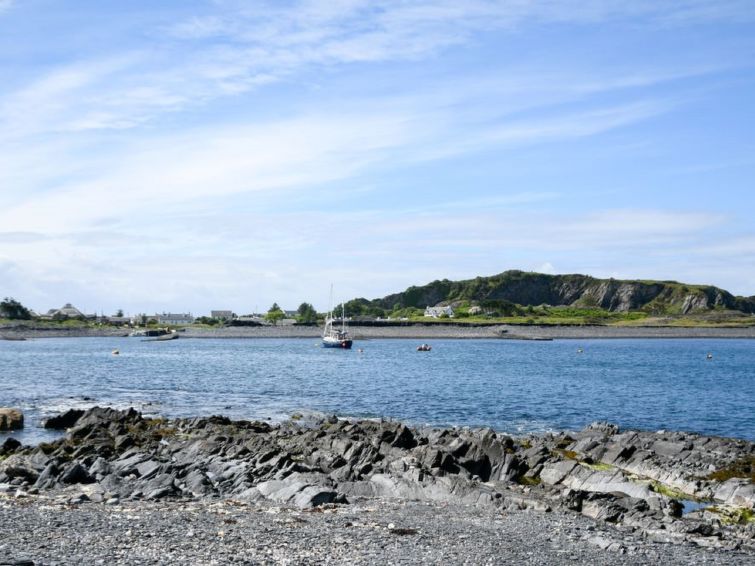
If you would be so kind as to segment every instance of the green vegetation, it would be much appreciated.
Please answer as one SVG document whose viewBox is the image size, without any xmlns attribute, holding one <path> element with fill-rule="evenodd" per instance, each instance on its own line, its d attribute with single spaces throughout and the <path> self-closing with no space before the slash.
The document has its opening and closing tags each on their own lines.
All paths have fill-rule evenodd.
<svg viewBox="0 0 755 566">
<path fill-rule="evenodd" d="M 534 477 L 528 476 L 521 476 L 516 479 L 518 484 L 528 486 L 533 486 L 540 485 L 542 481 L 539 476 Z"/>
<path fill-rule="evenodd" d="M 394 316 L 399 313 L 404 317 L 414 318 L 419 313 L 407 314 L 406 309 L 417 309 L 421 311 L 428 306 L 447 304 L 454 308 L 456 318 L 469 322 L 510 319 L 509 323 L 530 324 L 629 324 L 653 317 L 735 312 L 741 315 L 755 314 L 755 297 L 735 297 L 726 291 L 712 286 L 683 284 L 673 281 L 657 281 L 598 279 L 583 275 L 550 275 L 518 271 L 508 271 L 497 275 L 461 281 L 437 280 L 423 286 L 412 286 L 402 292 L 371 301 L 362 298 L 349 301 L 346 306 L 350 316 Z M 755 324 L 755 319 L 749 317 L 749 325 Z M 709 324 L 716 325 L 721 321 L 713 321 Z"/>
<path fill-rule="evenodd" d="M 755 522 L 755 513 L 752 509 L 736 507 L 708 507 L 704 510 L 708 512 L 715 513 L 719 516 L 722 524 L 735 524 L 744 525 Z"/>
<path fill-rule="evenodd" d="M 19 302 L 12 298 L 7 297 L 2 301 L 0 303 L 0 318 L 4 318 L 10 320 L 31 320 L 31 312 Z"/>
<path fill-rule="evenodd" d="M 564 458 L 571 460 L 579 461 L 579 454 L 574 451 L 556 448 L 552 452 L 561 456 Z"/>
<path fill-rule="evenodd" d="M 651 490 L 672 499 L 683 500 L 695 500 L 694 497 L 679 490 L 664 484 L 657 481 L 651 481 L 649 486 Z"/>
<path fill-rule="evenodd" d="M 285 312 L 281 309 L 277 303 L 274 303 L 267 312 L 264 319 L 276 326 L 281 319 L 285 318 Z"/>
<path fill-rule="evenodd" d="M 195 319 L 194 324 L 203 325 L 213 327 L 219 325 L 223 325 L 225 321 L 215 318 L 204 316 Z"/>
<path fill-rule="evenodd" d="M 706 479 L 723 482 L 733 478 L 743 478 L 748 479 L 752 482 L 755 482 L 755 456 L 751 455 L 733 462 L 724 468 L 715 471 L 708 475 Z"/>
<path fill-rule="evenodd" d="M 301 324 L 309 324 L 316 323 L 318 317 L 317 313 L 315 309 L 311 304 L 304 302 L 298 307 L 297 312 L 297 322 Z"/>
<path fill-rule="evenodd" d="M 675 281 L 659 281 L 599 279 L 583 275 L 550 275 L 518 271 L 508 271 L 497 275 L 461 281 L 437 280 L 426 285 L 409 287 L 405 291 L 370 301 L 363 298 L 354 299 L 344 304 L 348 316 L 353 318 L 366 317 L 433 324 L 497 324 L 554 326 L 579 325 L 715 327 L 740 327 L 755 326 L 755 297 L 735 297 L 726 291 L 712 286 L 683 284 Z M 425 307 L 447 305 L 455 311 L 453 317 L 430 318 L 423 315 Z"/>
</svg>

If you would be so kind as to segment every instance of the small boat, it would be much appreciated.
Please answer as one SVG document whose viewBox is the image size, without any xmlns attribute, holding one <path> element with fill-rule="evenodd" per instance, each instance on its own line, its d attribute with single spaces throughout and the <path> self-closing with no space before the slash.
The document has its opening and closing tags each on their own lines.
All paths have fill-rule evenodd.
<svg viewBox="0 0 755 566">
<path fill-rule="evenodd" d="M 418 351 L 427 352 L 431 351 L 432 347 L 428 344 L 424 343 L 416 347 L 417 352 Z"/>
<path fill-rule="evenodd" d="M 712 353 L 708 353 L 706 357 L 706 359 L 711 360 L 713 359 L 713 355 Z"/>
<path fill-rule="evenodd" d="M 353 341 L 346 328 L 345 317 L 345 308 L 342 303 L 341 329 L 333 327 L 334 319 L 332 315 L 332 310 L 326 315 L 321 347 L 330 348 L 351 349 Z M 331 289 L 331 304 L 332 302 L 332 287 Z"/>
<path fill-rule="evenodd" d="M 179 338 L 179 335 L 176 333 L 169 333 L 171 334 L 166 334 L 158 336 L 159 337 L 143 339 L 142 341 L 150 342 L 157 341 L 167 341 L 174 340 Z"/>
<path fill-rule="evenodd" d="M 120 353 L 118 349 L 114 349 L 112 352 L 112 355 L 119 355 Z"/>
</svg>

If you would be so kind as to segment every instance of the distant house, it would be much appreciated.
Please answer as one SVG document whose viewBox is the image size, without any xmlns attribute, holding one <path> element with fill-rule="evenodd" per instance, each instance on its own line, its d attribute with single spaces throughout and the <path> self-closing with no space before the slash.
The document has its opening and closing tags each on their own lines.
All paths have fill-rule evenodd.
<svg viewBox="0 0 755 566">
<path fill-rule="evenodd" d="M 224 320 L 233 320 L 234 316 L 233 312 L 229 310 L 211 310 L 211 318 L 215 319 Z"/>
<path fill-rule="evenodd" d="M 477 315 L 482 314 L 483 310 L 480 306 L 473 306 L 468 309 L 468 313 L 471 315 Z"/>
<path fill-rule="evenodd" d="M 158 324 L 173 325 L 193 324 L 194 318 L 191 314 L 181 313 L 163 313 L 154 315 L 154 317 L 149 317 L 150 319 L 154 318 Z"/>
<path fill-rule="evenodd" d="M 441 316 L 454 317 L 454 311 L 452 307 L 448 306 L 439 306 L 431 307 L 427 306 L 425 310 L 424 315 L 425 317 L 440 318 Z"/>
<path fill-rule="evenodd" d="M 131 325 L 135 322 L 131 317 L 120 316 L 105 316 L 101 317 L 101 321 L 108 324 L 116 326 L 122 326 Z"/>
</svg>

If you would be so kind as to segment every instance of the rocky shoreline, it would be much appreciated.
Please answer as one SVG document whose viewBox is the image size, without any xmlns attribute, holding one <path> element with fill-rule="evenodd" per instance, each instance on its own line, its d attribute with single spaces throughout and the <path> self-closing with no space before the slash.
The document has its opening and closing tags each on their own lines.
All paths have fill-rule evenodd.
<svg viewBox="0 0 755 566">
<path fill-rule="evenodd" d="M 387 339 L 499 339 L 522 340 L 579 339 L 689 338 L 738 339 L 755 339 L 755 327 L 677 327 L 647 326 L 641 327 L 595 326 L 483 325 L 478 326 L 448 325 L 430 323 L 425 325 L 395 326 L 353 326 L 350 331 L 356 340 Z M 188 328 L 178 331 L 181 338 L 209 339 L 238 338 L 258 339 L 267 338 L 320 338 L 323 329 L 317 327 L 289 325 L 274 326 L 205 328 Z M 0 339 L 25 339 L 75 337 L 125 337 L 130 333 L 126 330 L 117 328 L 36 328 L 16 326 L 0 328 Z"/>
<path fill-rule="evenodd" d="M 147 419 L 134 410 L 94 409 L 67 412 L 46 425 L 67 428 L 64 439 L 27 448 L 8 437 L 0 447 L 0 562 L 29 559 L 37 563 L 105 560 L 109 563 L 222 563 L 247 560 L 256 563 L 317 563 L 329 560 L 338 563 L 406 562 L 497 563 L 518 559 L 526 563 L 673 563 L 747 563 L 755 558 L 754 443 L 685 433 L 622 431 L 607 423 L 596 423 L 579 432 L 515 438 L 489 430 L 411 428 L 397 422 L 295 416 L 279 425 L 215 417 L 186 419 Z M 75 547 L 60 542 L 62 533 L 81 542 Z M 700 507 L 685 514 L 685 504 Z M 102 536 L 115 523 L 117 532 Z"/>
</svg>

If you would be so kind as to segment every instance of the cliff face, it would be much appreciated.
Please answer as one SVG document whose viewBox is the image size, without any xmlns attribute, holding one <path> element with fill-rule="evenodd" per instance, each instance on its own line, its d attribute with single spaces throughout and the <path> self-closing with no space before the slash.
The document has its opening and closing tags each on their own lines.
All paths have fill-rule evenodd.
<svg viewBox="0 0 755 566">
<path fill-rule="evenodd" d="M 406 291 L 371 301 L 375 305 L 388 310 L 396 306 L 422 308 L 444 302 L 463 300 L 476 301 L 501 300 L 522 305 L 537 305 L 598 307 L 611 311 L 645 310 L 658 313 L 685 314 L 719 308 L 755 313 L 755 297 L 736 297 L 724 290 L 711 286 L 688 285 L 670 281 L 624 281 L 611 279 L 605 280 L 582 275 L 550 275 L 517 271 L 508 271 L 498 275 L 454 282 L 449 280 L 435 281 L 422 287 L 410 287 Z"/>
</svg>

